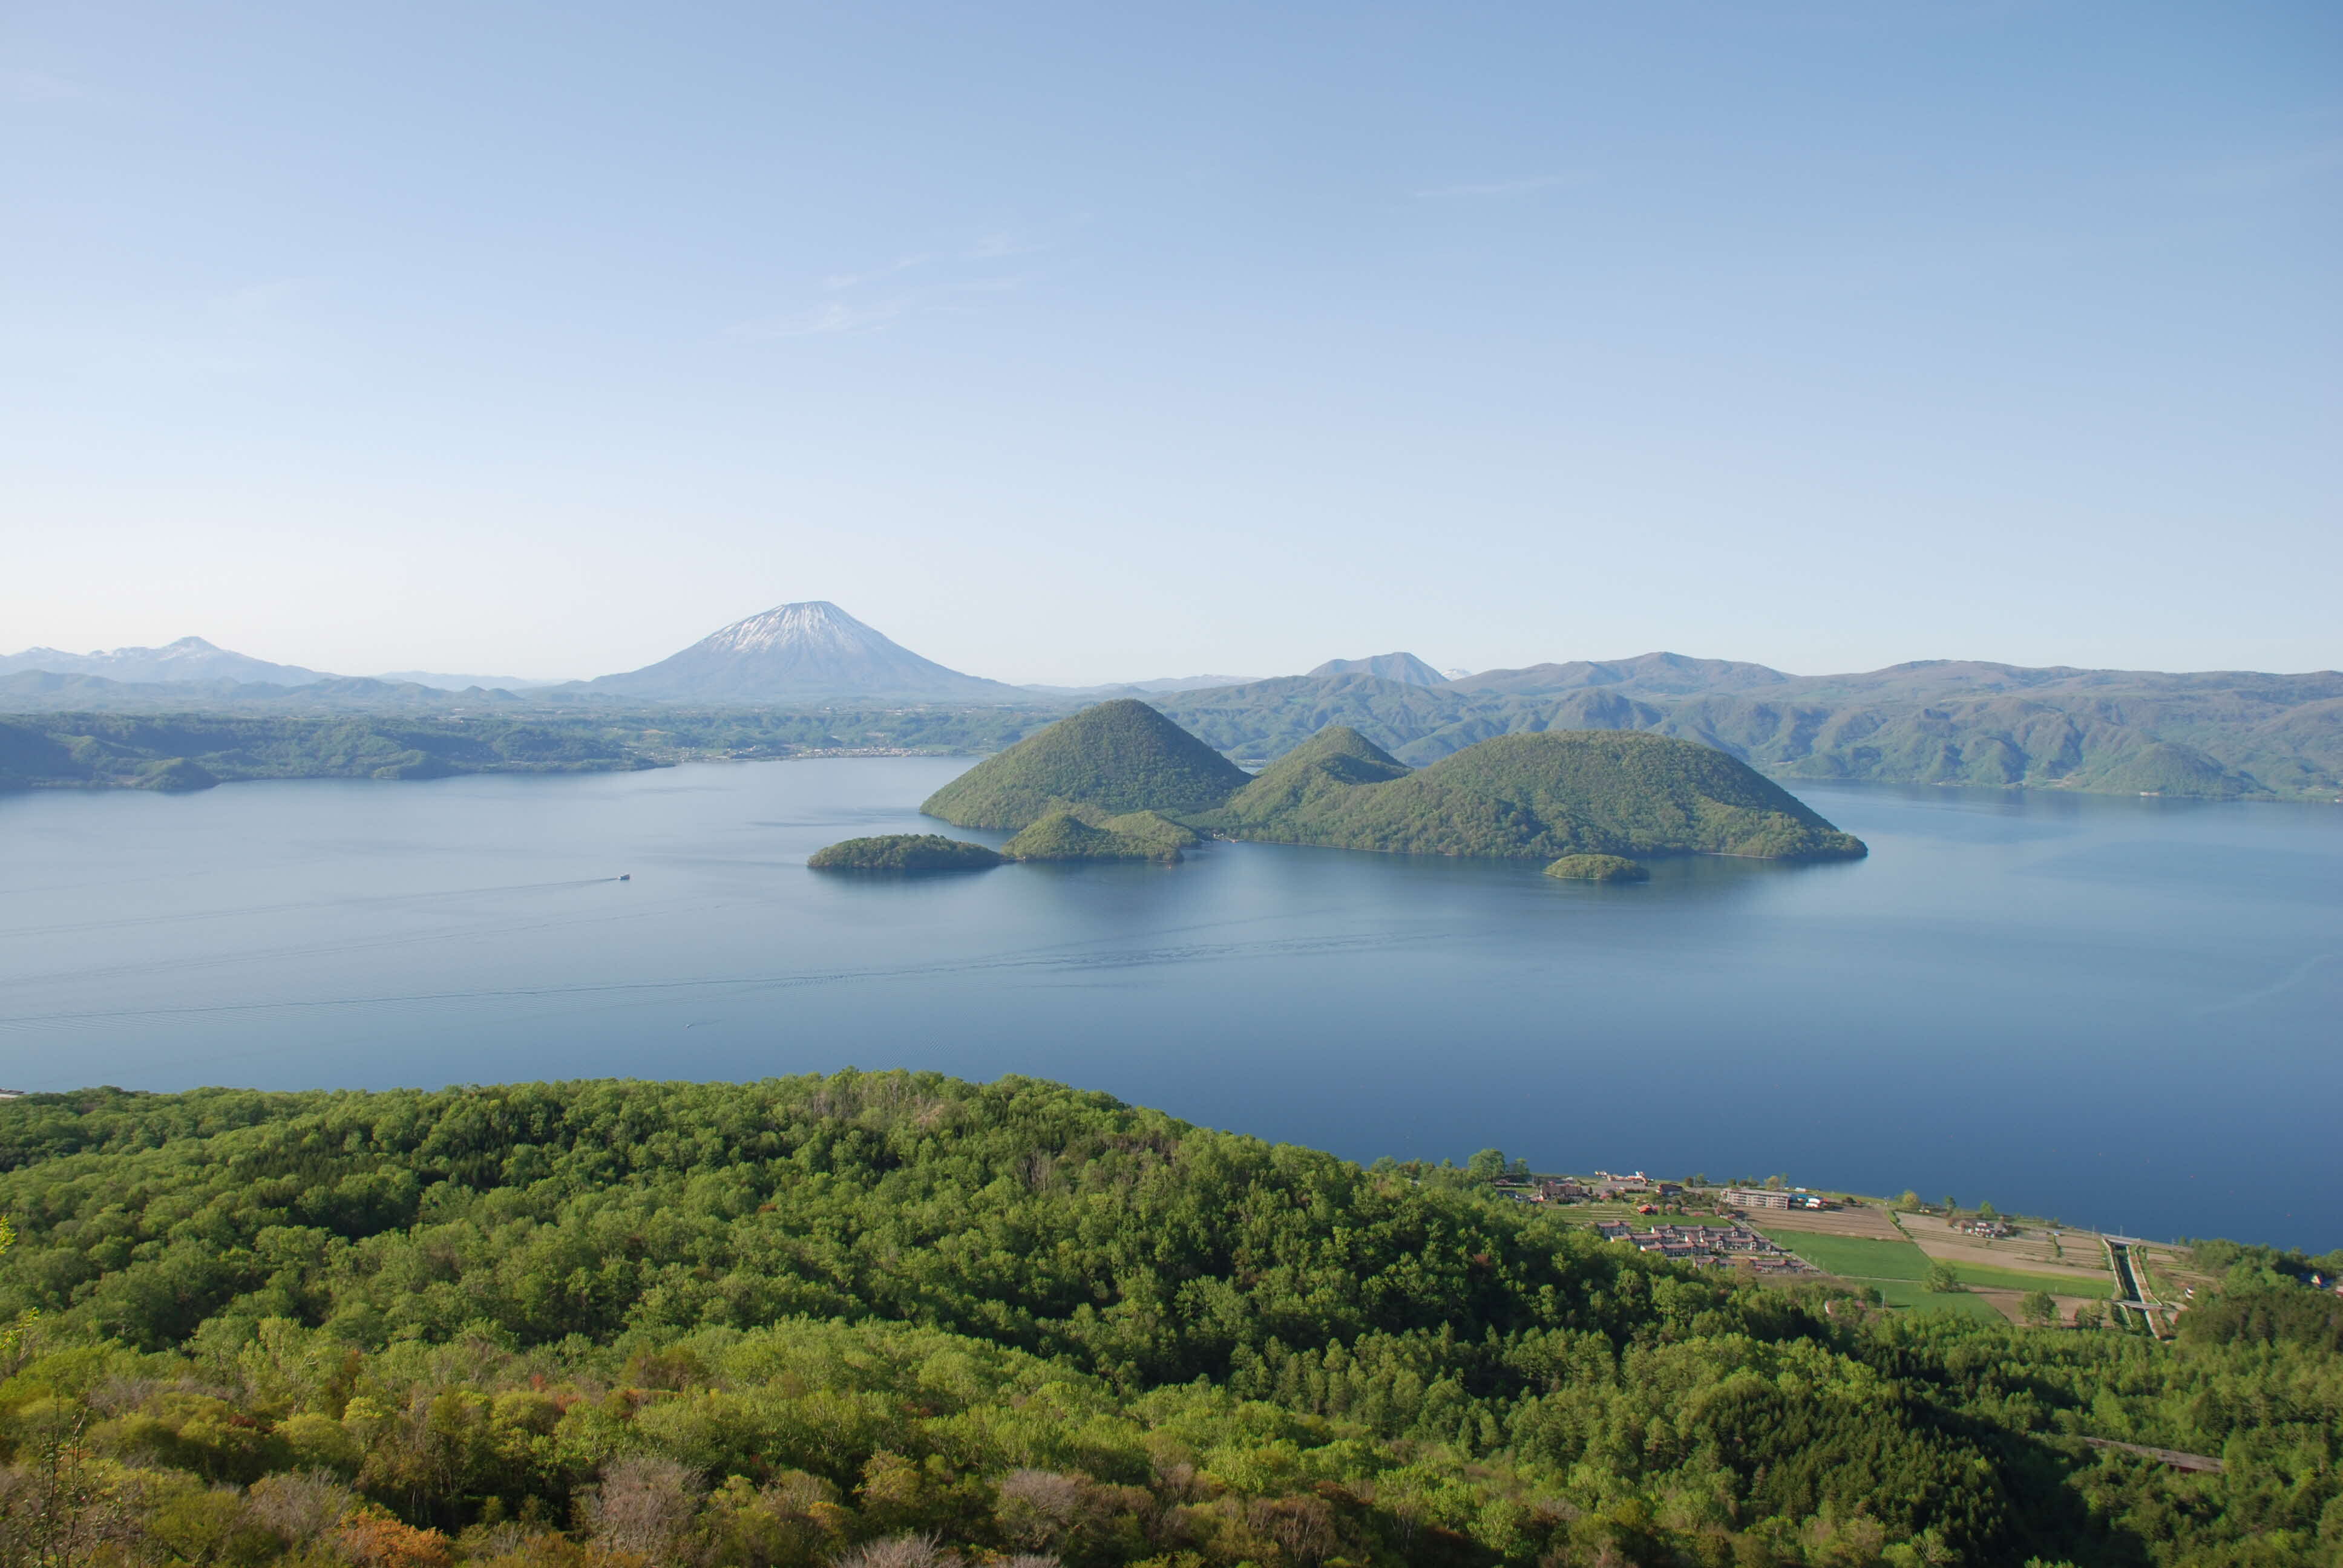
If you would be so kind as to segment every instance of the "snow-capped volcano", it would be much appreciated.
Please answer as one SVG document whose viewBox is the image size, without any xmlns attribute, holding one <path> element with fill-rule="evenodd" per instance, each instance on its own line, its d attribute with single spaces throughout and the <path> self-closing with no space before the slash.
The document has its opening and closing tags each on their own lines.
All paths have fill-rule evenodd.
<svg viewBox="0 0 2343 1568">
<path fill-rule="evenodd" d="M 226 679 L 240 682 L 299 687 L 333 678 L 315 670 L 263 660 L 216 647 L 203 638 L 189 636 L 158 648 L 129 647 L 75 655 L 50 648 L 34 648 L 15 655 L 0 656 L 0 675 L 20 670 L 42 670 L 59 675 L 93 675 L 117 681 L 176 683 Z"/>
<path fill-rule="evenodd" d="M 958 672 L 920 657 L 825 600 L 784 605 L 722 628 L 688 648 L 642 669 L 601 678 L 588 684 L 592 689 L 649 697 L 726 700 L 776 700 L 836 697 L 880 697 L 942 701 L 1013 701 L 1027 699 L 1017 688 Z"/>
</svg>

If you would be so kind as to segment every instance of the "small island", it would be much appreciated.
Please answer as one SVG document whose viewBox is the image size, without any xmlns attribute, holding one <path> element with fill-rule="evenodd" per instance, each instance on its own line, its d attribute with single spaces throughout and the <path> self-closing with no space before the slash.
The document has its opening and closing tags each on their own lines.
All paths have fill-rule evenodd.
<svg viewBox="0 0 2343 1568">
<path fill-rule="evenodd" d="M 1603 854 L 1574 854 L 1561 857 L 1544 868 L 1544 875 L 1559 879 L 1607 882 L 1638 882 L 1649 880 L 1649 869 L 1639 862 L 1624 857 Z"/>
<path fill-rule="evenodd" d="M 1002 864 L 1004 856 L 988 847 L 933 834 L 896 834 L 847 839 L 818 850 L 807 862 L 809 869 L 828 870 L 914 871 L 984 869 Z"/>
</svg>

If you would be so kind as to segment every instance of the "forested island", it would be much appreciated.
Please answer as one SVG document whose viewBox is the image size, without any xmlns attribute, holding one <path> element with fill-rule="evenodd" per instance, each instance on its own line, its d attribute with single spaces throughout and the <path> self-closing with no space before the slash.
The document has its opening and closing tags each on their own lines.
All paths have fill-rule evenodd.
<svg viewBox="0 0 2343 1568">
<path fill-rule="evenodd" d="M 1178 861 L 1183 849 L 1199 842 L 1196 834 L 1151 810 L 1111 816 L 1088 804 L 1064 803 L 1052 808 L 999 849 L 940 835 L 890 835 L 844 840 L 816 852 L 806 863 L 816 870 L 909 870 L 982 869 L 1010 861 L 1127 860 Z"/>
<path fill-rule="evenodd" d="M 1421 769 L 1411 769 L 1350 728 L 1332 726 L 1251 777 L 1144 702 L 1124 699 L 1087 709 L 984 760 L 928 799 L 921 810 L 960 826 L 1022 829 L 1078 806 L 1096 813 L 1151 811 L 1180 828 L 1223 838 L 1397 852 L 1545 859 L 1573 855 L 1707 853 L 1817 860 L 1861 857 L 1865 848 L 1755 772 L 1716 749 L 1664 737 L 1612 731 L 1548 732 L 1493 738 Z"/>
<path fill-rule="evenodd" d="M 2239 1248 L 2198 1249 L 2226 1282 L 2181 1318 L 2177 1339 L 1879 1309 L 1830 1282 L 1768 1281 L 1669 1262 L 1502 1196 L 1470 1171 L 1356 1165 L 1033 1081 L 853 1072 L 737 1085 L 589 1081 L 441 1091 L 35 1095 L 0 1104 L 0 1204 L 17 1237 L 0 1264 L 0 1312 L 28 1312 L 0 1380 L 0 1541 L 14 1562 L 568 1565 L 1202 1564 L 2233 1564 L 2321 1561 L 2343 1523 L 2332 1446 L 2343 1412 L 2343 1302 L 2300 1283 L 2306 1261 Z M 2186 1471 L 2091 1439 L 2218 1458 L 2218 1471 Z"/>
<path fill-rule="evenodd" d="M 1002 863 L 1003 855 L 985 846 L 932 834 L 900 834 L 850 839 L 824 848 L 808 859 L 809 868 L 824 870 L 920 871 L 984 869 Z"/>
</svg>

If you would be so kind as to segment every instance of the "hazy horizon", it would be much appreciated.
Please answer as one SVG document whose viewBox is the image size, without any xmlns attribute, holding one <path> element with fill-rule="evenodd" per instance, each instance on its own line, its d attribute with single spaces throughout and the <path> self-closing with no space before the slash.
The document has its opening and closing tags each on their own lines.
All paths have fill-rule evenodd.
<svg viewBox="0 0 2343 1568">
<path fill-rule="evenodd" d="M 1336 658 L 1362 658 L 1394 653 L 1415 654 L 1435 668 L 1472 674 L 1550 663 L 1616 663 L 1662 654 L 1701 659 L 1726 659 L 1742 663 L 1766 664 L 1765 660 L 1734 658 L 1731 655 L 1692 652 L 1683 648 L 1644 648 L 1633 653 L 1560 652 L 1523 660 L 1515 666 L 1458 667 L 1413 648 L 1395 648 L 1360 653 L 1329 655 L 1310 666 L 1285 669 L 1262 669 L 1245 676 L 1229 676 L 1231 680 L 1257 680 L 1304 674 L 1307 669 Z M 432 669 L 428 665 L 412 664 L 396 670 L 335 669 L 295 658 L 270 658 L 269 662 L 310 668 L 330 675 L 416 681 L 430 675 L 474 680 L 508 680 L 531 688 L 558 685 L 625 671 L 607 669 L 557 675 L 511 673 L 491 677 L 451 670 Z M 1195 679 L 1216 673 L 1201 669 L 1162 670 L 1148 674 L 1094 674 L 1077 680 L 1031 679 L 1003 676 L 981 669 L 962 669 L 959 672 L 1000 680 L 1006 684 L 1072 689 L 1151 681 Z M 1963 655 L 1891 660 L 1862 669 L 1791 669 L 1776 665 L 1767 666 L 1788 675 L 1800 677 L 1865 673 L 1896 665 L 1923 662 L 1970 662 L 2012 664 L 2017 661 Z M 126 644 L 110 648 L 76 648 L 56 644 L 41 645 L 75 657 L 93 657 L 129 650 L 159 648 L 182 639 L 174 638 L 146 644 Z M 246 648 L 227 647 L 213 638 L 202 638 L 226 652 L 266 658 Z M 2071 661 L 2053 661 L 2048 667 L 2151 669 L 2157 667 L 2072 666 Z M 18 656 L 29 648 L 0 648 L 0 658 Z M 2316 669 L 2259 671 L 2255 673 L 2308 674 Z M 2167 673 L 2199 673 L 2167 667 Z M 839 606 L 852 616 L 851 607 Z M 201 632 L 185 635 L 202 638 Z M 885 634 L 885 626 L 874 628 Z"/>
<path fill-rule="evenodd" d="M 1935 658 L 2102 668 L 2297 671 L 2343 667 L 2343 461 L 2336 367 L 2343 364 L 2343 15 L 2330 7 L 1574 7 L 1488 14 L 1193 8 L 1171 15 L 909 6 L 847 13 L 418 5 L 380 14 L 33 3 L 0 22 L 0 189 L 21 240 L 0 255 L 3 648 L 157 646 L 189 633 L 256 658 L 352 674 L 412 668 L 578 678 L 637 668 L 776 603 L 826 598 L 930 659 L 1000 680 L 1066 686 L 1231 669 L 1271 674 L 1397 648 L 1471 670 L 1663 649 L 1825 674 Z"/>
</svg>

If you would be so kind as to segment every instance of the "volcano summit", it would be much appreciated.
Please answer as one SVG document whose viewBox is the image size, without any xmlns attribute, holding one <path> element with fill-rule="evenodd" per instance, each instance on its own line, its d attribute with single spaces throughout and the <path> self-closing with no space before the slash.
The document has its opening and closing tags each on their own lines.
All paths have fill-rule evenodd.
<svg viewBox="0 0 2343 1568">
<path fill-rule="evenodd" d="M 1031 700 L 1030 694 L 1003 683 L 961 674 L 913 653 L 826 600 L 787 604 L 727 626 L 664 660 L 637 670 L 597 678 L 580 689 L 641 697 L 721 701 L 796 700 L 844 697 L 949 702 L 1014 702 Z"/>
</svg>

